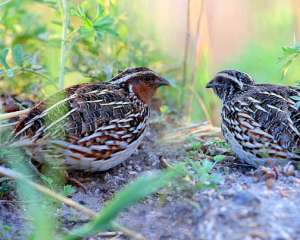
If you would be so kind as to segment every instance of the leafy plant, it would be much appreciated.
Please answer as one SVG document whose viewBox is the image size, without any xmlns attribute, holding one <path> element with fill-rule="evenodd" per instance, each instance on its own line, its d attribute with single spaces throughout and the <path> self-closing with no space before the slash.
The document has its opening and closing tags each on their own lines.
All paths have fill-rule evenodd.
<svg viewBox="0 0 300 240">
<path fill-rule="evenodd" d="M 57 185 L 57 181 L 54 181 L 53 178 L 50 177 L 45 175 L 42 175 L 41 178 L 45 184 L 48 188 L 61 194 L 64 196 L 69 196 L 74 193 L 76 192 L 75 186 L 74 188 L 73 186 L 66 184 L 68 185 L 64 185 L 61 187 L 58 183 Z"/>
<path fill-rule="evenodd" d="M 219 173 L 215 173 L 212 171 L 215 165 L 215 163 L 210 161 L 206 159 L 199 161 L 192 160 L 188 158 L 188 159 L 185 160 L 184 171 L 186 175 L 185 179 L 197 190 L 201 190 L 211 188 L 216 188 L 218 184 L 222 183 L 223 179 Z"/>
</svg>

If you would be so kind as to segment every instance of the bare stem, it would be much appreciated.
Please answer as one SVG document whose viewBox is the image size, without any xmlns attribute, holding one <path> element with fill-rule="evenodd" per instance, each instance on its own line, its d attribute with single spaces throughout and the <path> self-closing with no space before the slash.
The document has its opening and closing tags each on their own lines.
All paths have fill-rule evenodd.
<svg viewBox="0 0 300 240">
<path fill-rule="evenodd" d="M 181 113 L 183 110 L 184 106 L 184 102 L 186 87 L 187 78 L 188 78 L 187 73 L 188 57 L 190 38 L 190 0 L 187 0 L 187 11 L 186 18 L 187 16 L 186 23 L 186 29 L 185 44 L 183 62 L 182 84 L 181 99 L 180 97 L 181 105 Z"/>
<path fill-rule="evenodd" d="M 20 117 L 18 116 L 28 113 L 30 111 L 29 107 L 28 109 L 17 111 L 9 113 L 0 114 L 0 120 L 4 120 L 9 119 L 16 117 Z"/>
<path fill-rule="evenodd" d="M 59 88 L 62 89 L 64 88 L 64 81 L 65 69 L 67 46 L 67 38 L 69 22 L 69 13 L 68 0 L 60 0 L 61 4 L 62 24 L 62 28 L 61 43 L 60 60 L 59 79 Z"/>
<path fill-rule="evenodd" d="M 201 40 L 200 36 L 200 32 L 201 20 L 203 15 L 204 9 L 204 0 L 201 0 L 201 3 L 198 17 L 197 22 L 195 39 L 194 50 L 194 60 L 192 64 L 191 77 L 190 89 L 194 90 L 194 86 L 196 78 L 196 73 L 198 64 L 197 53 L 199 52 L 200 44 L 200 40 Z M 193 94 L 189 95 L 187 115 L 188 114 L 189 117 L 191 115 L 192 107 L 192 102 L 193 96 L 191 95 Z M 209 120 L 208 118 L 207 120 Z M 207 118 L 207 115 L 206 116 Z"/>
<path fill-rule="evenodd" d="M 197 100 L 197 101 L 200 106 L 200 107 L 202 110 L 206 118 L 206 119 L 210 125 L 213 125 L 213 123 L 208 111 L 208 109 L 207 109 L 203 100 L 201 97 L 192 86 L 189 88 L 192 94 Z"/>
</svg>

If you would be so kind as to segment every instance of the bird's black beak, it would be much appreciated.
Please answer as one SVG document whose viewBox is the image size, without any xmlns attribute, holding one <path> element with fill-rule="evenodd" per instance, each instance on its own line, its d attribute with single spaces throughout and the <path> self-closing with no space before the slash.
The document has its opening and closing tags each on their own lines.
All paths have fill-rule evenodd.
<svg viewBox="0 0 300 240">
<path fill-rule="evenodd" d="M 217 85 L 213 82 L 213 80 L 209 82 L 206 86 L 206 88 L 213 88 Z"/>
<path fill-rule="evenodd" d="M 170 84 L 170 83 L 167 79 L 163 78 L 160 78 L 158 84 L 159 82 L 159 86 L 169 86 Z"/>
</svg>

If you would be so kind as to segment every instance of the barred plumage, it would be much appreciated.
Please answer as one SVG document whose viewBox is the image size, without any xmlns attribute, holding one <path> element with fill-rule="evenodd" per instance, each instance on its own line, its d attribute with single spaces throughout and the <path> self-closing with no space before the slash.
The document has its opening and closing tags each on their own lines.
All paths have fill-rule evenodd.
<svg viewBox="0 0 300 240">
<path fill-rule="evenodd" d="M 61 154 L 67 167 L 77 169 L 82 169 L 88 171 L 103 171 L 115 166 L 128 158 L 137 148 L 144 136 L 150 114 L 149 103 L 156 89 L 163 85 L 168 85 L 167 81 L 159 76 L 151 70 L 146 68 L 132 68 L 124 71 L 112 79 L 111 81 L 97 84 L 81 84 L 70 87 L 52 96 L 45 101 L 37 104 L 17 125 L 14 132 L 14 139 L 26 146 L 26 150 L 35 160 L 43 162 L 45 153 L 53 154 L 54 149 L 64 150 L 62 151 L 55 151 L 56 154 Z"/>
<path fill-rule="evenodd" d="M 265 84 L 256 84 L 249 75 L 233 70 L 220 71 L 206 87 L 213 88 L 214 92 L 221 98 L 223 104 L 221 114 L 222 122 L 221 127 L 225 139 L 240 159 L 252 165 L 257 166 L 270 163 L 283 165 L 290 161 L 300 161 L 300 111 L 296 105 L 295 97 L 300 97 L 300 89 L 284 86 Z"/>
</svg>

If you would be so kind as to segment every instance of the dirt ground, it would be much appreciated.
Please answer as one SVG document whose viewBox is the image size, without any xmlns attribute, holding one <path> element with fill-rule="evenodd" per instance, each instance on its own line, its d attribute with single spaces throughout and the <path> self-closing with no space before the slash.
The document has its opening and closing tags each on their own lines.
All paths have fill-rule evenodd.
<svg viewBox="0 0 300 240">
<path fill-rule="evenodd" d="M 218 164 L 213 170 L 221 174 L 223 180 L 216 189 L 185 191 L 172 191 L 172 189 L 164 189 L 133 206 L 119 216 L 117 222 L 141 234 L 147 239 L 205 239 L 209 240 L 224 239 L 300 239 L 300 179 L 300 174 L 297 170 L 294 176 L 287 176 L 280 174 L 278 180 L 266 181 L 265 177 L 257 173 L 248 166 L 241 164 L 233 157 L 229 155 L 228 159 Z M 96 211 L 100 210 L 106 200 L 111 199 L 114 193 L 119 190 L 127 183 L 143 172 L 155 169 L 165 168 L 163 158 L 172 164 L 183 160 L 190 146 L 184 142 L 176 145 L 172 144 L 161 144 L 156 142 L 157 135 L 151 130 L 136 154 L 122 164 L 107 172 L 90 174 L 73 171 L 70 176 L 81 178 L 87 191 L 86 193 L 79 189 L 71 196 L 72 199 Z M 17 207 L 13 191 L 0 200 L 0 239 L 25 239 L 29 232 L 24 229 L 24 222 L 23 211 Z M 67 230 L 84 223 L 87 219 L 66 206 L 62 206 L 57 212 L 63 229 Z M 87 239 L 128 239 L 122 235 L 103 237 L 98 235 Z M 206 154 L 213 155 L 217 148 L 212 144 L 206 150 Z M 199 152 L 199 160 L 201 162 L 203 154 Z"/>
</svg>

